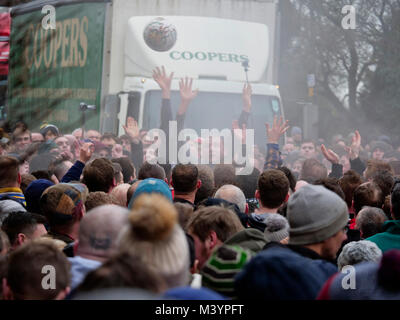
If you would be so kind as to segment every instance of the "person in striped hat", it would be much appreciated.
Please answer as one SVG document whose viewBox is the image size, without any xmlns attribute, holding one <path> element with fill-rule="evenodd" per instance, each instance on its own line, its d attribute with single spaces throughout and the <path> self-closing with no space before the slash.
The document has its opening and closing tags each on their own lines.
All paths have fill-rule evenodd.
<svg viewBox="0 0 400 320">
<path fill-rule="evenodd" d="M 216 249 L 212 254 L 203 267 L 200 272 L 202 276 L 202 285 L 223 295 L 230 298 L 236 298 L 236 293 L 234 287 L 234 278 L 250 260 L 255 254 L 251 251 L 237 246 L 233 246 L 224 244 Z"/>
</svg>

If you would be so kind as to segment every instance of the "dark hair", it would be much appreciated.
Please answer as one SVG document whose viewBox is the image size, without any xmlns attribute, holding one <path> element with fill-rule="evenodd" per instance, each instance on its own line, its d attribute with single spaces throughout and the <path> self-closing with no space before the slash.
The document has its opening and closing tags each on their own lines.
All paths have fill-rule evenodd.
<svg viewBox="0 0 400 320">
<path fill-rule="evenodd" d="M 372 182 L 369 182 L 362 184 L 355 189 L 354 194 L 354 207 L 356 215 L 364 206 L 366 206 L 382 208 L 383 203 L 384 199 L 382 195 L 382 191 L 380 190 L 379 186 Z"/>
<path fill-rule="evenodd" d="M 321 179 L 316 181 L 314 184 L 315 185 L 321 185 L 327 189 L 335 193 L 344 200 L 345 200 L 345 195 L 339 184 L 339 180 L 334 178 L 324 178 L 326 179 Z"/>
<path fill-rule="evenodd" d="M 256 192 L 257 188 L 258 179 L 261 173 L 257 168 L 254 168 L 250 175 L 241 175 L 237 177 L 238 185 L 245 195 L 246 199 L 253 199 L 255 195 L 255 190 Z"/>
<path fill-rule="evenodd" d="M 313 159 L 308 159 L 304 161 L 302 167 L 300 176 L 301 178 L 300 179 L 312 184 L 314 182 L 317 180 L 326 178 L 327 176 L 327 170 L 325 166 L 317 160 L 312 158 Z"/>
<path fill-rule="evenodd" d="M 200 181 L 201 179 L 201 187 L 197 190 L 195 198 L 195 204 L 197 204 L 205 199 L 212 196 L 213 193 L 215 188 L 214 179 L 214 174 L 212 169 L 207 165 L 199 165 L 197 166 L 198 170 L 198 177 Z"/>
<path fill-rule="evenodd" d="M 395 184 L 395 185 L 391 194 L 391 200 L 392 214 L 394 219 L 399 220 L 400 220 L 400 184 Z"/>
<path fill-rule="evenodd" d="M 153 178 L 163 180 L 166 178 L 165 172 L 163 168 L 160 165 L 156 164 L 151 164 L 147 162 L 144 162 L 140 168 L 138 174 L 138 179 L 140 180 L 144 180 L 148 178 Z"/>
<path fill-rule="evenodd" d="M 131 177 L 134 177 L 134 166 L 131 160 L 126 157 L 121 157 L 123 158 L 115 158 L 111 160 L 113 163 L 117 163 L 121 166 L 123 177 L 124 183 L 129 183 Z"/>
<path fill-rule="evenodd" d="M 119 139 L 118 138 L 115 134 L 110 132 L 107 132 L 105 133 L 101 136 L 100 141 L 101 141 L 105 139 L 112 139 L 117 143 L 119 143 Z"/>
<path fill-rule="evenodd" d="M 30 183 L 38 179 L 34 176 L 30 174 L 24 174 L 22 175 L 21 176 L 21 182 L 20 187 L 23 193 L 25 193 L 26 188 L 28 187 Z"/>
<path fill-rule="evenodd" d="M 31 236 L 35 230 L 37 225 L 40 224 L 47 225 L 47 219 L 43 216 L 38 214 L 27 212 L 14 212 L 8 215 L 4 220 L 2 224 L 2 229 L 7 235 L 9 239 L 11 244 L 14 244 L 16 240 L 19 233 L 23 233 L 27 235 L 27 236 Z"/>
<path fill-rule="evenodd" d="M 277 169 L 281 171 L 285 174 L 288 179 L 290 188 L 293 191 L 291 192 L 295 192 L 296 184 L 297 182 L 295 177 L 290 169 L 284 166 Z"/>
<path fill-rule="evenodd" d="M 107 288 L 138 288 L 157 293 L 160 293 L 166 289 L 166 283 L 151 266 L 144 263 L 140 257 L 125 252 L 121 252 L 113 256 L 103 263 L 103 265 L 87 274 L 85 279 L 77 288 L 75 292 L 77 293 L 90 291 Z"/>
<path fill-rule="evenodd" d="M 235 173 L 235 169 L 233 165 L 225 164 L 220 164 L 215 166 L 213 171 L 214 175 L 215 188 L 216 190 L 220 188 L 222 186 L 228 184 L 237 185 L 236 175 Z"/>
<path fill-rule="evenodd" d="M 225 241 L 239 231 L 243 230 L 243 227 L 237 215 L 232 210 L 218 206 L 211 206 L 207 207 L 203 207 L 194 212 L 187 224 L 187 229 L 189 233 L 194 233 L 201 241 L 205 241 L 211 231 L 215 232 L 219 240 L 223 242 Z"/>
<path fill-rule="evenodd" d="M 380 170 L 373 173 L 372 177 L 372 181 L 377 184 L 380 188 L 383 194 L 383 197 L 390 195 L 392 189 L 395 181 L 392 172 L 385 170 Z"/>
<path fill-rule="evenodd" d="M 70 264 L 63 252 L 53 244 L 49 242 L 41 240 L 35 240 L 21 246 L 10 254 L 7 276 L 7 282 L 13 294 L 14 298 L 18 300 L 23 299 L 48 300 L 56 298 L 60 291 L 64 290 L 69 286 L 70 280 Z M 55 270 L 56 275 L 55 280 L 56 284 L 54 289 L 45 289 L 42 285 L 43 275 L 42 271 L 44 266 L 52 266 Z"/>
<path fill-rule="evenodd" d="M 0 156 L 0 187 L 7 187 L 16 183 L 18 179 L 19 167 L 19 162 L 16 158 L 7 156 Z"/>
<path fill-rule="evenodd" d="M 5 248 L 8 251 L 10 244 L 9 239 L 7 235 L 4 231 L 0 230 L 0 252 L 4 250 Z"/>
<path fill-rule="evenodd" d="M 353 170 L 348 170 L 339 181 L 339 184 L 341 188 L 345 195 L 345 200 L 349 209 L 352 207 L 353 197 L 354 192 L 357 187 L 362 184 L 362 180 L 360 175 L 355 171 Z"/>
<path fill-rule="evenodd" d="M 52 173 L 50 171 L 46 170 L 39 170 L 31 173 L 31 175 L 35 177 L 37 179 L 44 179 L 49 181 L 53 181 L 51 179 Z"/>
<path fill-rule="evenodd" d="M 113 184 L 114 178 L 114 170 L 111 161 L 105 158 L 99 158 L 90 163 L 86 165 L 83 171 L 83 177 L 82 181 L 88 188 L 90 192 L 101 191 L 108 193 Z"/>
<path fill-rule="evenodd" d="M 175 192 L 175 194 L 188 194 L 196 190 L 198 179 L 198 169 L 196 165 L 190 164 L 178 164 L 173 168 L 172 173 L 172 181 Z"/>
<path fill-rule="evenodd" d="M 277 208 L 284 203 L 288 193 L 289 189 L 289 181 L 286 176 L 282 171 L 274 169 L 270 169 L 263 172 L 260 176 L 258 180 L 258 187 L 260 198 L 261 205 L 270 208 Z"/>
</svg>

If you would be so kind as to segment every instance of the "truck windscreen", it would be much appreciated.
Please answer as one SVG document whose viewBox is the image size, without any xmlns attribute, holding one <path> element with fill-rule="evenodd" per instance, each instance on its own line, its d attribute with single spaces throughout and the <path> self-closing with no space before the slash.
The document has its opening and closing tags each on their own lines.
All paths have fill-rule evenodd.
<svg viewBox="0 0 400 320">
<path fill-rule="evenodd" d="M 242 110 L 242 99 L 241 94 L 234 93 L 230 94 L 225 93 L 205 92 L 199 92 L 198 96 L 193 100 L 188 109 L 186 116 L 184 128 L 190 128 L 196 130 L 199 135 L 201 134 L 201 129 L 217 129 L 232 128 L 232 120 L 238 120 Z M 281 116 L 281 110 L 279 101 L 276 97 L 263 95 L 252 95 L 252 108 L 248 123 L 247 129 L 254 129 L 255 142 L 260 148 L 264 149 L 266 144 L 266 132 L 265 123 L 269 122 L 271 125 L 274 115 Z M 160 127 L 161 90 L 146 91 L 144 107 L 142 128 L 147 130 Z M 171 104 L 172 112 L 174 119 L 180 103 L 180 95 L 178 91 L 173 91 L 171 94 Z"/>
</svg>

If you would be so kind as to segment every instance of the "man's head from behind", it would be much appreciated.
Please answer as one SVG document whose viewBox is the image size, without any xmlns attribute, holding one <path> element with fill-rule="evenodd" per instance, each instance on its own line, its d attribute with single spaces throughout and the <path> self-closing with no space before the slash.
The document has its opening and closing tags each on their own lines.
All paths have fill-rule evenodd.
<svg viewBox="0 0 400 320">
<path fill-rule="evenodd" d="M 10 300 L 47 300 L 64 299 L 69 292 L 70 274 L 70 265 L 64 253 L 57 248 L 49 239 L 45 240 L 37 239 L 26 244 L 11 253 L 9 260 L 8 269 L 5 282 L 3 280 L 3 291 L 5 299 Z"/>
<path fill-rule="evenodd" d="M 283 172 L 279 170 L 271 169 L 263 172 L 260 176 L 258 180 L 258 188 L 255 197 L 261 202 L 260 205 L 266 208 L 273 209 L 279 208 L 284 202 L 287 197 L 289 190 L 289 180 Z"/>
<path fill-rule="evenodd" d="M 103 158 L 99 158 L 86 165 L 83 174 L 83 178 L 82 182 L 87 186 L 90 192 L 101 191 L 109 193 L 115 185 L 114 172 L 113 166 L 111 161 L 107 159 Z"/>
<path fill-rule="evenodd" d="M 180 195 L 178 194 L 185 195 L 190 194 L 194 192 L 201 187 L 201 183 L 198 179 L 199 174 L 197 166 L 190 164 L 178 164 L 173 168 L 172 173 L 172 184 L 175 190 L 175 194 Z"/>
<path fill-rule="evenodd" d="M 88 211 L 81 221 L 79 231 L 79 242 L 76 254 L 91 259 L 103 261 L 116 251 L 116 241 L 120 231 L 127 222 L 129 210 L 115 205 L 103 205 Z"/>
<path fill-rule="evenodd" d="M 3 187 L 15 187 L 19 186 L 20 182 L 19 167 L 19 163 L 17 159 L 13 157 L 5 156 L 0 156 L 0 188 Z"/>
<path fill-rule="evenodd" d="M 160 165 L 156 164 L 151 164 L 148 162 L 144 162 L 140 169 L 139 170 L 138 175 L 138 179 L 140 180 L 144 180 L 149 178 L 153 178 L 163 180 L 166 178 L 165 171 Z"/>
<path fill-rule="evenodd" d="M 359 212 L 356 218 L 356 229 L 360 230 L 361 239 L 365 239 L 374 235 L 378 233 L 382 232 L 382 227 L 387 218 L 383 210 L 379 208 L 366 206 Z"/>
<path fill-rule="evenodd" d="M 380 190 L 379 186 L 372 182 L 365 182 L 355 189 L 353 198 L 354 200 L 354 207 L 356 216 L 360 210 L 365 206 L 369 206 L 373 207 L 382 208 L 384 200 L 381 189 Z"/>
<path fill-rule="evenodd" d="M 328 259 L 335 259 L 337 253 L 346 237 L 344 230 L 348 222 L 349 217 L 346 203 L 336 194 L 322 186 L 305 185 L 291 196 L 288 202 L 287 212 L 287 216 L 290 226 L 289 244 L 304 246 L 314 250 L 323 258 Z"/>
<path fill-rule="evenodd" d="M 8 236 L 12 247 L 16 248 L 20 246 L 28 241 L 33 240 L 47 234 L 46 230 L 45 225 L 47 221 L 44 217 L 38 214 L 27 212 L 16 212 L 8 215 L 3 222 L 2 229 Z"/>
<path fill-rule="evenodd" d="M 47 217 L 51 228 L 70 226 L 81 220 L 85 212 L 85 203 L 88 193 L 88 191 L 85 185 L 77 183 L 76 184 L 70 183 L 61 183 L 45 189 L 40 199 L 40 205 L 42 213 Z"/>
<path fill-rule="evenodd" d="M 214 197 L 216 198 L 225 200 L 235 204 L 239 207 L 239 209 L 242 213 L 246 213 L 247 209 L 248 209 L 245 196 L 242 190 L 241 190 L 237 187 L 233 185 L 224 185 L 217 190 Z"/>
<path fill-rule="evenodd" d="M 214 248 L 220 245 L 229 238 L 243 229 L 243 227 L 237 215 L 232 211 L 222 207 L 212 206 L 202 208 L 194 212 L 192 216 L 189 220 L 187 226 L 188 233 L 192 236 L 195 242 L 196 259 L 199 261 L 198 267 L 201 268 L 210 256 Z"/>
<path fill-rule="evenodd" d="M 305 181 L 309 183 L 314 183 L 316 180 L 323 179 L 327 178 L 328 175 L 326 167 L 321 163 L 317 160 L 313 158 L 304 161 L 302 167 L 300 175 L 300 179 Z"/>
</svg>

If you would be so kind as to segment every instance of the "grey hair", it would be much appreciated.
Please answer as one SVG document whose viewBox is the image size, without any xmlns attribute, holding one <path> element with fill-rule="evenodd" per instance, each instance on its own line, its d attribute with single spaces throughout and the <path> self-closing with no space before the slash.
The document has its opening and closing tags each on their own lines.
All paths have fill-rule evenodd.
<svg viewBox="0 0 400 320">
<path fill-rule="evenodd" d="M 382 227 L 383 223 L 387 220 L 387 217 L 382 209 L 374 207 L 364 206 L 361 211 L 357 214 L 356 221 L 356 225 L 357 229 L 361 232 L 364 239 L 372 236 L 378 233 L 382 232 Z"/>
<path fill-rule="evenodd" d="M 242 213 L 244 213 L 246 209 L 246 199 L 244 194 L 242 190 L 234 185 L 231 185 L 227 184 L 229 185 L 224 185 L 217 190 L 215 194 L 214 198 L 222 199 L 228 201 L 237 205 Z"/>
<path fill-rule="evenodd" d="M 344 246 L 342 251 L 338 258 L 338 267 L 341 271 L 345 266 L 349 265 L 353 265 L 364 262 L 379 262 L 382 257 L 382 252 L 380 248 L 373 242 L 365 240 L 360 241 L 356 241 L 348 243 Z"/>
</svg>

